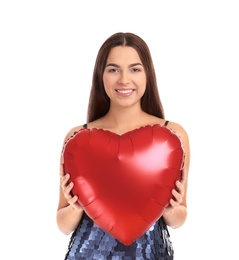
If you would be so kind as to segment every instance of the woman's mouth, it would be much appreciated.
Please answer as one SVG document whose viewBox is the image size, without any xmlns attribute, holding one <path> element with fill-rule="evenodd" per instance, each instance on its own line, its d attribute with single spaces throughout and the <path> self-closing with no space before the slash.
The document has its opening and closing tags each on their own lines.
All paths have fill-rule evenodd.
<svg viewBox="0 0 239 260">
<path fill-rule="evenodd" d="M 116 92 L 121 96 L 129 96 L 133 93 L 134 89 L 116 89 Z"/>
</svg>

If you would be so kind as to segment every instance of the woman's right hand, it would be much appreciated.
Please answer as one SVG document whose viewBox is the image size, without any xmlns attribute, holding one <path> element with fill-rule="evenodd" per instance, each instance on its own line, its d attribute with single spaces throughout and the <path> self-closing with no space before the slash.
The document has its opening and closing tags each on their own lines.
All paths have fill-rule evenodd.
<svg viewBox="0 0 239 260">
<path fill-rule="evenodd" d="M 66 173 L 65 175 L 64 173 L 63 166 L 61 163 L 60 176 L 61 180 L 60 183 L 64 196 L 68 203 L 70 205 L 76 210 L 82 210 L 82 206 L 79 204 L 78 200 L 78 196 L 76 195 L 72 195 L 72 192 L 71 192 L 74 185 L 74 183 L 69 181 L 70 179 L 70 174 Z"/>
<path fill-rule="evenodd" d="M 73 182 L 70 181 L 70 175 L 64 172 L 63 168 L 63 164 L 61 162 L 60 169 L 60 193 L 57 211 L 57 223 L 58 227 L 64 234 L 68 235 L 77 228 L 84 211 L 82 206 L 79 204 L 77 195 L 72 195 Z"/>
</svg>

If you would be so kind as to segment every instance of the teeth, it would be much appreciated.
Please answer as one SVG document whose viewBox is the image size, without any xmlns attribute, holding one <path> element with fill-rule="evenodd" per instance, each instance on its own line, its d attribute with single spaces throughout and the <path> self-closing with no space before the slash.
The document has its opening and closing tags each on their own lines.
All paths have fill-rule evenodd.
<svg viewBox="0 0 239 260">
<path fill-rule="evenodd" d="M 125 94 L 133 92 L 133 90 L 116 90 L 120 93 Z"/>
</svg>

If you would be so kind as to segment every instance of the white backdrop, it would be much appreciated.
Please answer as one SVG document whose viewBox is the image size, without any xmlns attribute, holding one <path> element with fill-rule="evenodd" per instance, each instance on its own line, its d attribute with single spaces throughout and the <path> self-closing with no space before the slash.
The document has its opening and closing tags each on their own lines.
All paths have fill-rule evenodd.
<svg viewBox="0 0 239 260">
<path fill-rule="evenodd" d="M 191 161 L 188 197 L 188 219 L 184 226 L 175 230 L 170 229 L 175 251 L 175 260 L 239 259 L 236 239 L 232 238 L 238 231 L 238 202 L 237 198 L 238 152 L 238 123 L 239 51 L 239 10 L 235 1 L 214 1 L 210 0 L 192 1 L 121 1 L 115 2 L 103 0 L 87 1 L 6 1 L 0 1 L 0 83 L 1 143 L 0 147 L 1 179 L 0 250 L 5 259 L 63 260 L 68 245 L 69 237 L 62 234 L 57 228 L 55 219 L 58 200 L 58 165 L 63 140 L 69 129 L 86 121 L 86 112 L 94 62 L 99 47 L 108 36 L 119 31 L 136 33 L 147 42 L 151 50 L 156 69 L 160 92 L 167 119 L 182 124 L 189 134 L 191 145 Z"/>
</svg>

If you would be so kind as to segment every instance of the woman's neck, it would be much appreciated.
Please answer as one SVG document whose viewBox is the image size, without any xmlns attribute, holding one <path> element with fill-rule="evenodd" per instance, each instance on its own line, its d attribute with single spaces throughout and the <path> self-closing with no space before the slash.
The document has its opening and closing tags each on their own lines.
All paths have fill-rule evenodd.
<svg viewBox="0 0 239 260">
<path fill-rule="evenodd" d="M 103 128 L 116 132 L 121 133 L 129 131 L 133 129 L 141 126 L 144 125 L 145 119 L 147 115 L 141 108 L 125 108 L 115 109 L 111 108 L 107 114 L 100 120 Z"/>
</svg>

